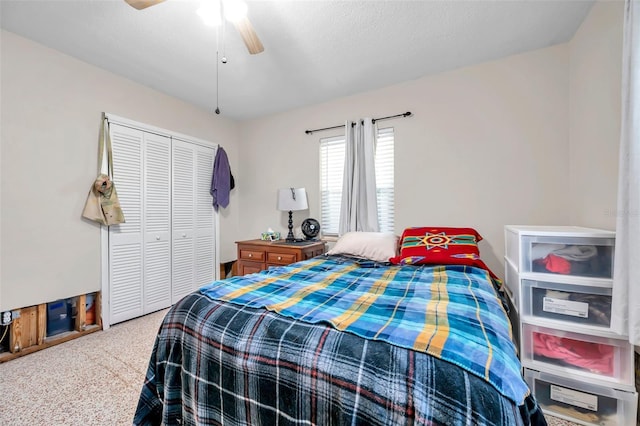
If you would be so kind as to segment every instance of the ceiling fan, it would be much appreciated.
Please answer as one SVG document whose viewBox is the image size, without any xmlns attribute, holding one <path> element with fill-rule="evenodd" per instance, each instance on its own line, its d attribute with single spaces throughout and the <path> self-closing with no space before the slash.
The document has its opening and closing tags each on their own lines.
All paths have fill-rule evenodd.
<svg viewBox="0 0 640 426">
<path fill-rule="evenodd" d="M 225 17 L 232 22 L 242 38 L 250 54 L 257 54 L 263 52 L 264 48 L 252 25 L 246 16 L 246 5 L 244 5 L 244 13 L 225 13 Z M 125 0 L 126 3 L 138 10 L 141 10 L 165 1 L 163 0 Z M 225 2 L 229 6 L 240 3 L 244 3 L 239 0 L 229 1 L 220 0 L 221 4 L 221 8 L 225 8 Z M 207 9 L 211 9 L 211 7 L 203 6 L 202 10 Z M 199 14 L 206 20 L 206 19 L 199 10 Z"/>
</svg>

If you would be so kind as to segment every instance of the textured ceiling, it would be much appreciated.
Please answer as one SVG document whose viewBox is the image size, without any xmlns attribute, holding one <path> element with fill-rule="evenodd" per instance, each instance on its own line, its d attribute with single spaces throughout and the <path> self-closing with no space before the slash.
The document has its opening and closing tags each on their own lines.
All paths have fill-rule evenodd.
<svg viewBox="0 0 640 426">
<path fill-rule="evenodd" d="M 249 55 L 234 27 L 227 24 L 223 39 L 217 40 L 216 29 L 204 25 L 196 13 L 201 1 L 169 0 L 141 11 L 135 10 L 122 0 L 0 0 L 0 13 L 2 28 L 211 111 L 216 108 L 216 46 L 229 58 L 226 64 L 219 63 L 219 106 L 224 116 L 240 120 L 258 117 L 386 86 L 426 75 L 569 41 L 588 13 L 594 1 L 566 0 L 382 1 L 363 0 L 287 1 L 248 1 L 250 19 L 265 48 L 262 54 Z"/>
</svg>

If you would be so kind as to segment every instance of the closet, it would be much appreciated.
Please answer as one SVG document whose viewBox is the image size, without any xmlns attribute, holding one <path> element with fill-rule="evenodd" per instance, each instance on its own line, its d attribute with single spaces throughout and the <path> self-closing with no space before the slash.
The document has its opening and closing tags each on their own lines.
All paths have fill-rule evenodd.
<svg viewBox="0 0 640 426">
<path fill-rule="evenodd" d="M 108 228 L 108 278 L 108 324 L 114 324 L 168 307 L 190 292 L 215 279 L 216 251 L 216 227 L 217 219 L 209 192 L 216 147 L 168 132 L 109 117 L 113 156 L 113 178 L 126 222 Z"/>
</svg>

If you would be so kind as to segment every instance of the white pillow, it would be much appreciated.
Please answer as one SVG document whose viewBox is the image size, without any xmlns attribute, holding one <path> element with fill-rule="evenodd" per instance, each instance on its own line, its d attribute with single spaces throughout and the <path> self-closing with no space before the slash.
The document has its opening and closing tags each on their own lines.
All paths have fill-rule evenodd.
<svg viewBox="0 0 640 426">
<path fill-rule="evenodd" d="M 388 262 L 390 258 L 397 255 L 397 251 L 398 237 L 392 233 L 382 232 L 348 232 L 340 237 L 333 248 L 326 253 L 335 255 L 342 254 L 368 259 L 379 262 Z"/>
</svg>

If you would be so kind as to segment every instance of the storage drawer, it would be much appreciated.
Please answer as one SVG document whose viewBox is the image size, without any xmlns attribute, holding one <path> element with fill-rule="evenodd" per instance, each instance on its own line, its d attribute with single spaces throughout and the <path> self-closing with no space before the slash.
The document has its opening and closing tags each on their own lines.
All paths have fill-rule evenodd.
<svg viewBox="0 0 640 426">
<path fill-rule="evenodd" d="M 595 327 L 610 328 L 611 324 L 612 293 L 611 282 L 604 282 L 601 286 L 595 285 L 579 285 L 522 279 L 522 315 L 551 319 L 574 324 L 582 324 Z"/>
<path fill-rule="evenodd" d="M 627 340 L 614 339 L 552 329 L 525 323 L 522 327 L 522 350 L 521 357 L 523 366 L 543 370 L 554 370 L 559 374 L 568 374 L 580 377 L 584 380 L 590 381 L 599 380 L 603 385 L 610 383 L 629 390 L 634 389 L 633 354 L 633 348 Z"/>
<path fill-rule="evenodd" d="M 324 254 L 325 250 L 324 245 L 320 247 L 313 250 L 308 250 L 303 252 L 303 254 L 304 258 L 299 260 L 307 260 L 321 255 Z"/>
<path fill-rule="evenodd" d="M 259 272 L 266 269 L 266 264 L 257 262 L 242 261 L 242 260 L 237 263 L 237 272 L 240 276 Z"/>
<path fill-rule="evenodd" d="M 638 393 L 634 392 L 628 392 L 616 390 L 609 387 L 595 385 L 568 378 L 531 370 L 525 368 L 524 376 L 532 391 L 539 405 L 545 413 L 586 425 L 603 426 L 633 426 L 636 421 L 636 414 Z"/>
<path fill-rule="evenodd" d="M 296 255 L 293 253 L 289 253 L 267 252 L 267 262 L 277 264 L 287 265 L 296 261 Z"/>
<path fill-rule="evenodd" d="M 521 297 L 520 292 L 521 286 L 520 279 L 515 266 L 508 260 L 510 259 L 505 259 L 505 290 L 510 298 L 516 310 L 519 312 L 520 308 L 520 301 Z"/>
<path fill-rule="evenodd" d="M 521 237 L 521 257 L 520 272 L 532 272 L 567 275 L 581 277 L 590 277 L 611 279 L 613 274 L 614 248 L 615 238 L 575 237 L 526 235 Z"/>
<path fill-rule="evenodd" d="M 258 262 L 263 262 L 265 259 L 265 250 L 258 250 L 250 248 L 242 248 L 242 246 L 239 250 L 240 253 L 239 258 L 243 260 L 248 260 Z"/>
</svg>

